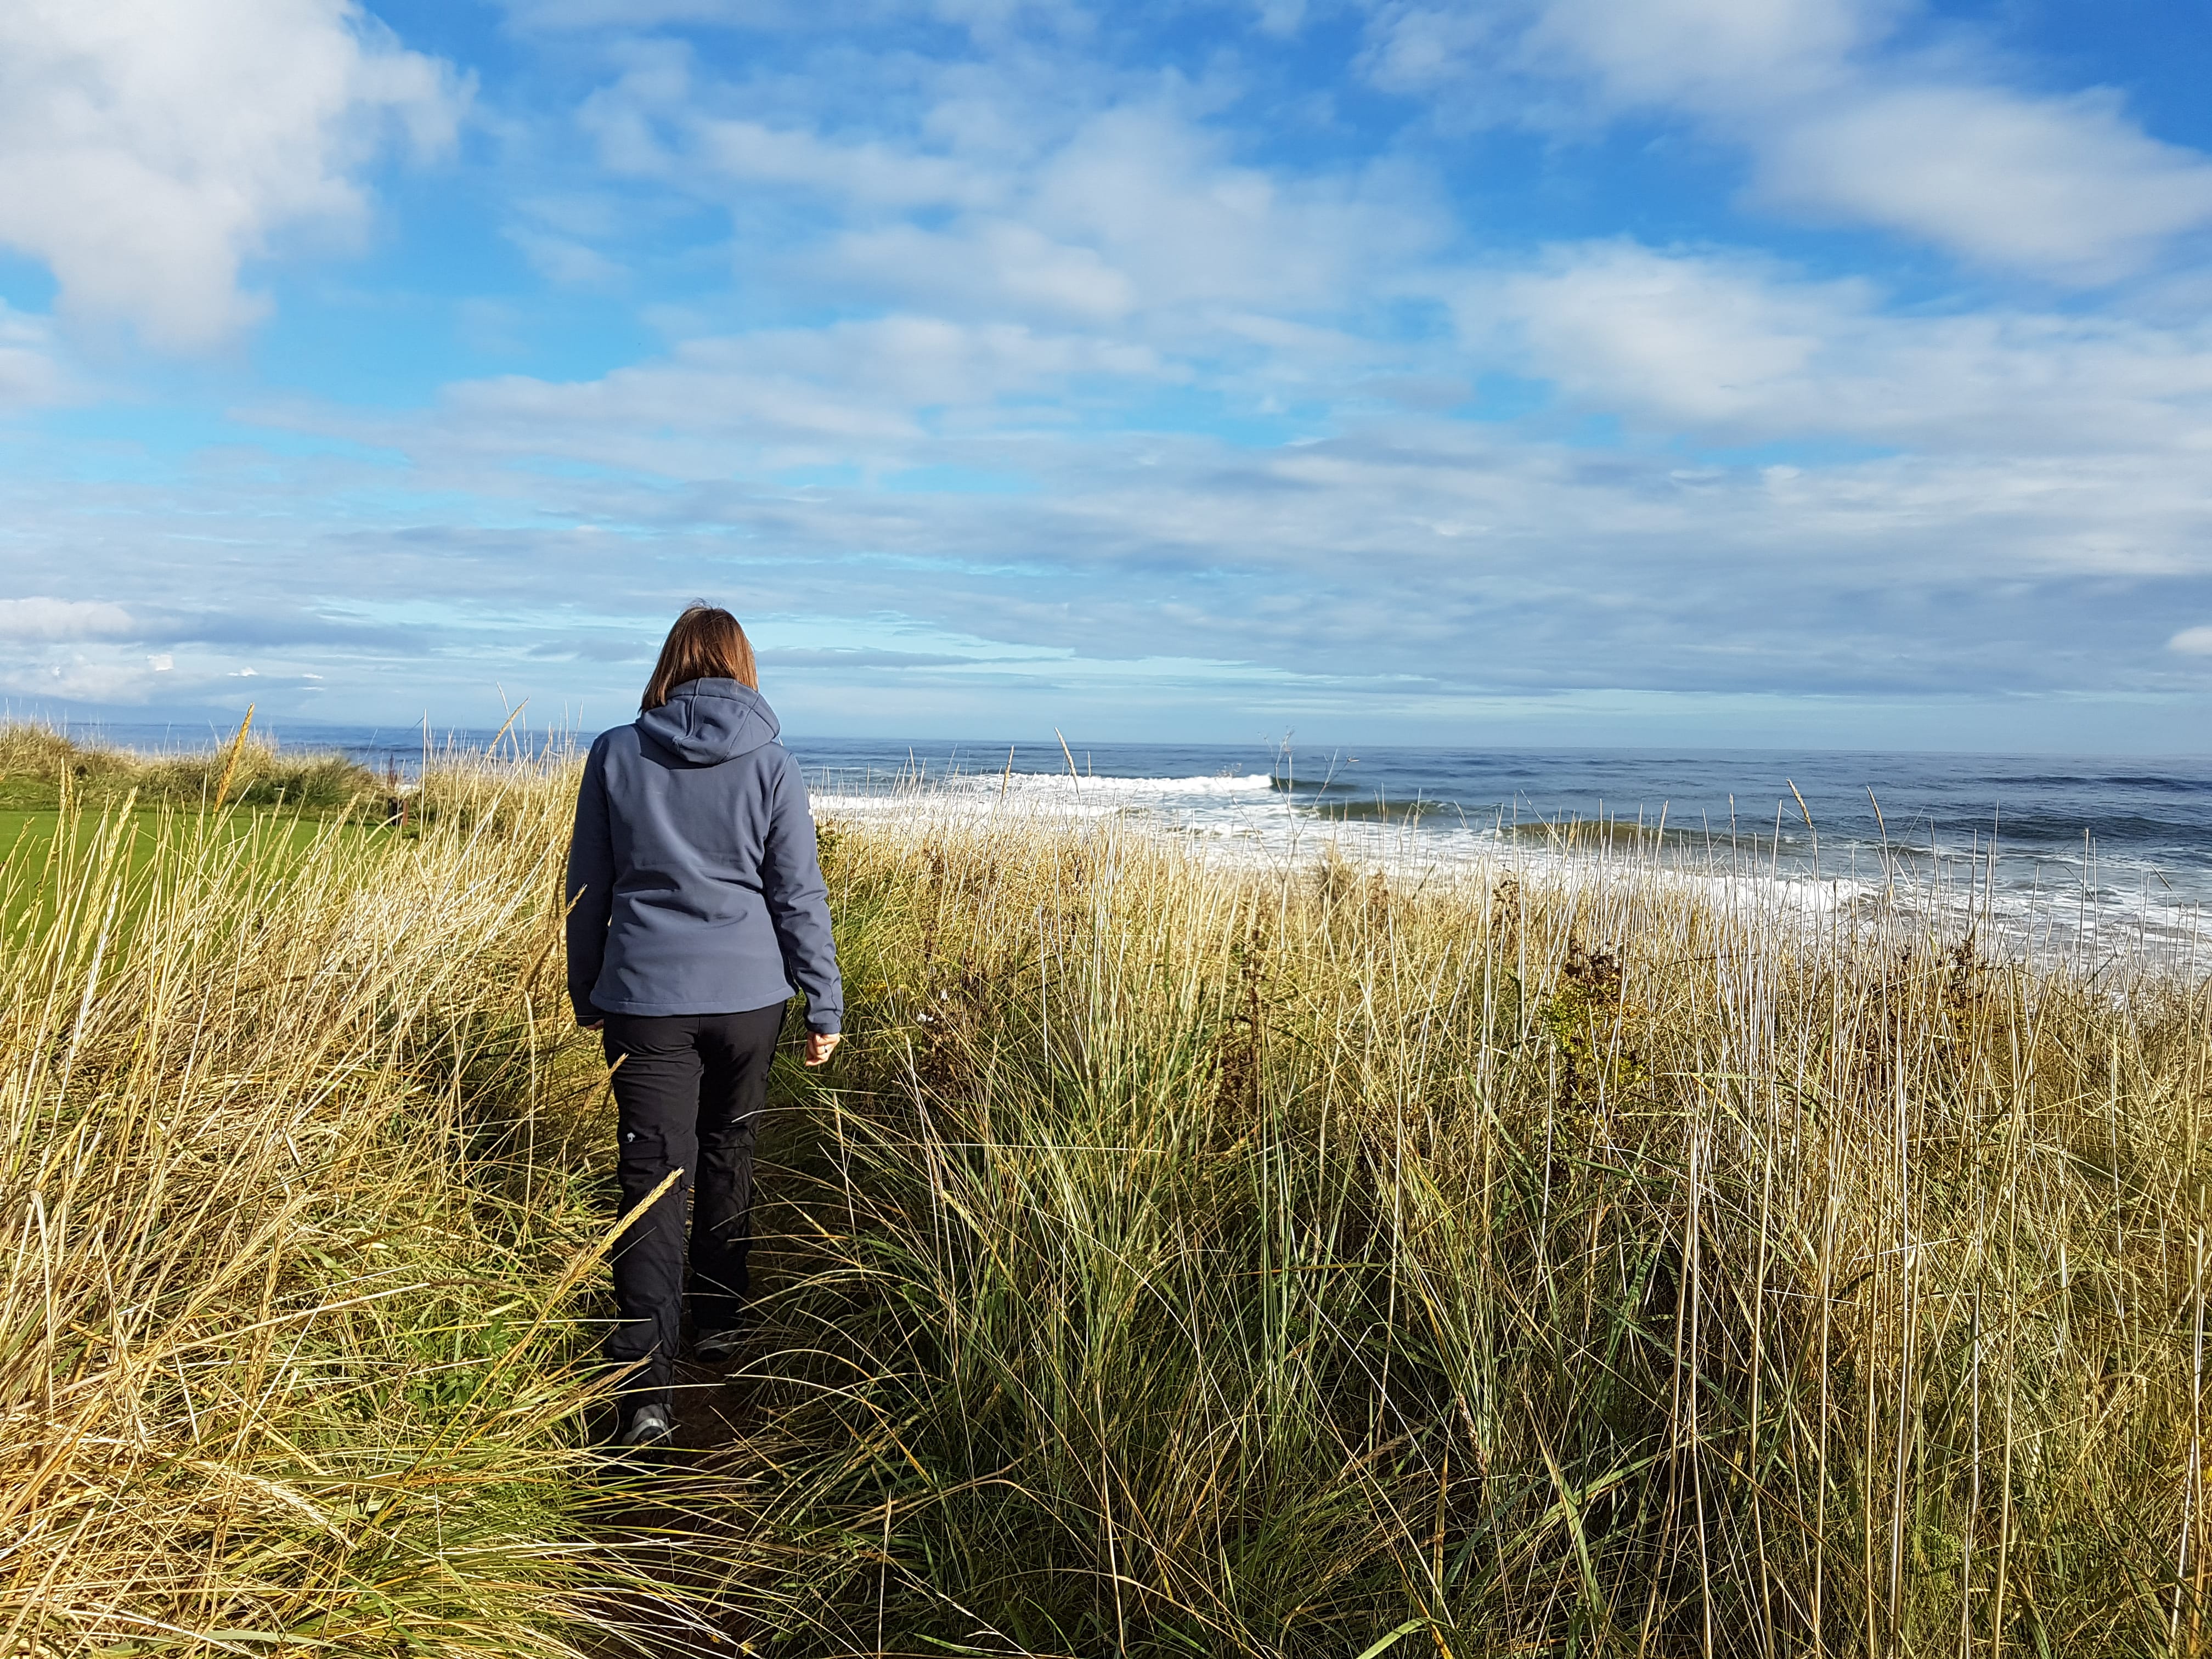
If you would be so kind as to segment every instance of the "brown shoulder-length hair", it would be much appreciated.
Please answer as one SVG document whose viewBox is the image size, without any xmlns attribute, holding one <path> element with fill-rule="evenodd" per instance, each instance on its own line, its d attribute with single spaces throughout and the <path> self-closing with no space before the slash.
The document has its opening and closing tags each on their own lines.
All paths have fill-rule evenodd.
<svg viewBox="0 0 2212 1659">
<path fill-rule="evenodd" d="M 675 687 L 702 678 L 731 678 L 757 690 L 757 673 L 754 652 L 740 624 L 728 611 L 701 602 L 689 606 L 673 624 L 665 641 L 640 703 L 641 714 L 664 706 Z"/>
</svg>

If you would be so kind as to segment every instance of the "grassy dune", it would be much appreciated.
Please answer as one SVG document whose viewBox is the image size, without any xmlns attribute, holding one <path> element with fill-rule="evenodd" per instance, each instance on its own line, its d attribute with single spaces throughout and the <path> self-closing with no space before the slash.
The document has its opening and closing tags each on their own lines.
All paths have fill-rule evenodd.
<svg viewBox="0 0 2212 1659">
<path fill-rule="evenodd" d="M 230 745 L 210 753 L 193 751 L 153 758 L 76 740 L 44 726 L 0 726 L 0 809 L 53 811 L 67 801 L 96 810 L 130 796 L 140 805 L 167 805 L 193 809 L 213 804 L 219 789 L 226 804 L 252 809 L 289 809 L 295 814 L 322 815 L 374 801 L 381 806 L 381 781 L 364 768 L 337 755 L 281 750 L 241 730 Z"/>
<path fill-rule="evenodd" d="M 83 816 L 27 871 L 0 968 L 8 1261 L 0 1319 L 0 1629 L 45 1652 L 599 1652 L 649 1628 L 787 1654 L 2171 1654 L 2203 1648 L 2203 1372 L 2212 1010 L 2204 986 L 2148 974 L 2088 983 L 1982 960 L 1964 940 L 1821 932 L 1616 864 L 1545 878 L 1493 869 L 1418 888 L 1329 864 L 1278 872 L 1218 867 L 1111 825 L 830 827 L 823 836 L 855 1032 L 826 1076 L 778 1068 L 760 1228 L 766 1292 L 752 1348 L 672 1467 L 610 1481 L 581 1449 L 606 1121 L 597 1055 L 561 1024 L 553 932 L 567 780 L 520 771 L 440 776 L 421 834 L 215 835 L 179 814 L 121 892 L 113 831 Z"/>
</svg>

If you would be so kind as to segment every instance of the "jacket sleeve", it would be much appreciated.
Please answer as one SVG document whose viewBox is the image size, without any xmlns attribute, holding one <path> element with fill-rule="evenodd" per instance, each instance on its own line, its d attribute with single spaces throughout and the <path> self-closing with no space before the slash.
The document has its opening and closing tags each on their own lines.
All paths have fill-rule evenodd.
<svg viewBox="0 0 2212 1659">
<path fill-rule="evenodd" d="M 824 883 L 819 871 L 815 829 L 799 766 L 786 751 L 776 776 L 763 858 L 763 890 L 789 979 L 807 998 L 806 1025 L 812 1033 L 836 1033 L 842 1030 L 843 1000 Z"/>
<path fill-rule="evenodd" d="M 603 965 L 611 915 L 614 863 L 602 750 L 595 744 L 586 761 L 580 788 L 566 875 L 568 987 L 579 1022 L 601 1018 L 590 999 Z"/>
</svg>

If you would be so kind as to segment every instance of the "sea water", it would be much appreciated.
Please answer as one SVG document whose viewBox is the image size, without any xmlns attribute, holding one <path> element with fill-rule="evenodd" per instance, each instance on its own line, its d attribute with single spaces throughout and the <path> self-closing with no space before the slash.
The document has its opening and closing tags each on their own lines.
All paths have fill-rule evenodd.
<svg viewBox="0 0 2212 1659">
<path fill-rule="evenodd" d="M 2212 937 L 2212 757 L 2154 760 L 1929 753 L 1690 750 L 1229 747 L 1196 744 L 915 743 L 793 739 L 821 811 L 866 813 L 927 793 L 950 805 L 1024 802 L 1086 816 L 1127 815 L 1256 856 L 1318 855 L 1328 846 L 1348 856 L 1425 869 L 1468 860 L 1637 862 L 1683 877 L 1790 883 L 1800 906 L 1863 910 L 1904 906 L 2012 948 L 2149 951 L 2196 958 Z"/>
<path fill-rule="evenodd" d="M 2192 962 L 2212 944 L 2212 757 L 2140 759 L 1910 752 L 1722 750 L 1244 745 L 819 738 L 788 734 L 820 814 L 862 816 L 907 811 L 922 796 L 943 811 L 983 813 L 1009 807 L 1127 819 L 1245 858 L 1299 859 L 1323 852 L 1425 869 L 1469 860 L 1633 860 L 1692 878 L 1715 875 L 1790 884 L 1803 904 L 1844 908 L 1902 901 L 1998 944 L 2178 952 Z M 427 750 L 483 749 L 495 732 L 273 722 L 265 730 L 280 745 L 342 751 L 381 774 L 411 776 Z M 208 748 L 229 735 L 206 728 L 109 723 L 83 734 L 144 750 Z M 508 731 L 501 744 L 528 754 L 583 744 L 590 735 Z"/>
</svg>

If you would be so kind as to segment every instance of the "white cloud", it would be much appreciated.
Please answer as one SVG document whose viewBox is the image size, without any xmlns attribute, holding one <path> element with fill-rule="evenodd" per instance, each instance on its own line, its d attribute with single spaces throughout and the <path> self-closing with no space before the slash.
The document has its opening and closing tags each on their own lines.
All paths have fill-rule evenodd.
<svg viewBox="0 0 2212 1659">
<path fill-rule="evenodd" d="M 1393 3 L 1377 7 L 1370 20 L 1358 67 L 1371 82 L 1389 91 L 1411 94 L 1433 92 L 1449 85 L 1462 93 L 1475 76 L 1479 55 L 1494 51 L 1510 21 L 1504 6 L 1435 6 Z"/>
<path fill-rule="evenodd" d="M 535 269 L 550 282 L 560 287 L 583 289 L 610 289 L 620 286 L 627 273 L 620 264 L 586 242 L 525 226 L 509 226 L 505 234 Z"/>
<path fill-rule="evenodd" d="M 18 641 L 135 638 L 138 630 L 131 617 L 120 606 L 108 602 L 70 600 L 42 596 L 0 599 L 0 638 Z"/>
<path fill-rule="evenodd" d="M 2212 656 L 2212 625 L 2192 627 L 2177 633 L 2168 642 L 2168 648 L 2185 654 Z"/>
<path fill-rule="evenodd" d="M 526 29 L 562 30 L 623 27 L 639 30 L 672 23 L 787 24 L 798 15 L 797 7 L 764 0 L 506 0 L 505 10 L 516 25 Z"/>
<path fill-rule="evenodd" d="M 351 0 L 16 0 L 0 9 L 0 240 L 51 266 L 67 313 L 127 320 L 147 339 L 167 349 L 203 349 L 253 319 L 265 302 L 240 287 L 240 265 L 292 228 L 355 233 L 367 206 L 355 174 L 395 126 L 425 150 L 451 141 L 464 94 L 446 66 L 401 47 Z"/>
<path fill-rule="evenodd" d="M 909 0 L 500 0 L 503 10 L 519 30 L 550 32 L 610 29 L 640 32 L 668 26 L 711 26 L 751 31 L 775 32 L 880 24 L 909 15 L 917 9 Z M 953 22 L 970 21 L 968 13 L 979 9 L 939 0 L 929 9 Z"/>
<path fill-rule="evenodd" d="M 1479 288 L 1471 322 L 1500 319 L 1526 333 L 1531 370 L 1554 380 L 1585 406 L 1644 412 L 1708 428 L 1738 428 L 1774 421 L 1777 402 L 1800 404 L 1810 369 L 1836 331 L 1837 318 L 1864 313 L 1847 285 L 1803 285 L 1793 292 L 1754 260 L 1666 256 L 1627 242 L 1557 250 L 1540 269 L 1509 277 L 1499 289 Z"/>
<path fill-rule="evenodd" d="M 1138 106 L 1114 109 L 1092 120 L 1047 160 L 1036 178 L 1028 215 L 1033 222 L 1091 246 L 1132 276 L 1146 305 L 1229 302 L 1295 312 L 1359 303 L 1373 277 L 1426 252 L 1443 234 L 1440 212 L 1413 178 L 1384 168 L 1362 173 L 1321 173 L 1289 176 L 1227 161 L 1219 139 L 1166 110 Z"/>
<path fill-rule="evenodd" d="M 1403 162 L 1323 169 L 1262 168 L 1234 157 L 1229 135 L 1199 118 L 1194 94 L 1122 86 L 1069 64 L 1069 82 L 1023 88 L 982 72 L 928 75 L 890 135 L 857 136 L 757 118 L 750 107 L 769 98 L 757 88 L 709 82 L 684 47 L 653 41 L 623 47 L 623 72 L 584 102 L 579 118 L 610 172 L 653 179 L 690 194 L 726 201 L 751 223 L 766 198 L 778 205 L 779 264 L 807 284 L 837 283 L 900 309 L 933 309 L 963 318 L 1021 319 L 1048 326 L 1144 323 L 1170 311 L 1206 312 L 1205 327 L 1218 323 L 1220 308 L 1304 313 L 1364 303 L 1449 237 L 1449 215 L 1425 174 Z"/>
<path fill-rule="evenodd" d="M 840 465 L 872 468 L 903 465 L 928 434 L 927 411 L 951 410 L 956 420 L 972 420 L 1005 397 L 1062 392 L 1071 381 L 1094 376 L 1152 383 L 1178 375 L 1150 349 L 1006 324 L 964 325 L 932 318 L 901 315 L 828 326 L 684 342 L 665 358 L 618 369 L 595 381 L 558 383 L 518 376 L 456 385 L 445 396 L 448 421 L 434 428 L 353 428 L 368 440 L 417 452 L 427 463 L 443 456 L 559 454 L 675 476 L 720 477 L 757 465 Z"/>
<path fill-rule="evenodd" d="M 1525 47 L 1534 57 L 1555 56 L 1595 71 L 1610 97 L 1620 102 L 1683 102 L 1713 107 L 1758 106 L 1846 90 L 1858 58 L 1883 38 L 1910 8 L 1898 0 L 1645 0 L 1632 7 L 1600 0 L 1544 0 L 1536 7 Z"/>
<path fill-rule="evenodd" d="M 1164 107 L 1128 106 L 1103 112 L 1003 179 L 994 191 L 1004 210 L 957 212 L 941 222 L 850 228 L 832 239 L 808 268 L 900 305 L 970 318 L 1024 317 L 1048 325 L 1085 325 L 1207 353 L 1277 322 L 1364 307 L 1401 285 L 1405 272 L 1445 239 L 1445 217 L 1417 176 L 1385 167 L 1362 172 L 1285 176 L 1226 160 L 1215 137 Z"/>
<path fill-rule="evenodd" d="M 1535 268 L 1473 283 L 1459 298 L 1462 325 L 1477 350 L 1518 340 L 1520 372 L 1553 380 L 1577 409 L 1614 413 L 1644 428 L 1741 444 L 1832 437 L 1949 454 L 2164 455 L 2187 477 L 2212 447 L 2212 326 L 2200 321 L 2161 325 L 2107 316 L 2002 309 L 1949 314 L 1898 314 L 1884 309 L 1881 293 L 1864 281 L 1808 280 L 1771 260 L 1721 252 L 1662 252 L 1621 240 L 1555 248 Z"/>
<path fill-rule="evenodd" d="M 906 223 L 846 234 L 835 240 L 825 262 L 830 270 L 878 292 L 963 313 L 1036 315 L 1105 324 L 1126 316 L 1135 307 L 1138 290 L 1129 276 L 1091 247 L 1057 241 L 1028 225 L 1000 219 L 969 223 L 955 232 L 934 232 Z"/>
<path fill-rule="evenodd" d="M 1895 31 L 1917 9 L 1899 0 L 1498 0 L 1467 9 L 1383 3 L 1370 16 L 1362 64 L 1370 78 L 1392 90 L 1429 93 L 1497 120 L 1511 106 L 1499 93 L 1502 75 L 1565 80 L 1595 94 L 1597 114 L 1642 108 L 1678 112 L 1751 152 L 1753 198 L 1808 217 L 1872 226 L 1917 239 L 1969 259 L 2072 283 L 2105 283 L 2146 268 L 2173 238 L 2212 226 L 2212 157 L 2148 136 L 2106 89 L 2058 97 L 2016 89 L 1963 49 L 1940 56 L 1896 48 Z M 1555 105 L 1529 101 L 1522 90 L 1523 117 L 1556 125 L 1565 118 Z"/>
<path fill-rule="evenodd" d="M 136 702 L 143 701 L 155 684 L 152 671 L 119 661 L 90 659 L 79 653 L 33 661 L 20 659 L 0 661 L 0 690 L 35 697 L 52 696 L 107 702 Z"/>
<path fill-rule="evenodd" d="M 51 328 L 44 319 L 24 315 L 0 302 L 0 410 L 49 404 L 62 401 L 68 393 L 67 380 L 56 357 Z"/>
<path fill-rule="evenodd" d="M 2212 222 L 2212 163 L 2199 153 L 2154 141 L 2126 118 L 2115 95 L 2097 92 L 2069 98 L 2028 98 L 1981 86 L 1920 85 L 1866 91 L 1827 110 L 1778 123 L 1759 166 L 1757 189 L 1764 198 L 1814 214 L 1886 226 L 1969 258 L 2087 284 L 2118 279 L 2147 265 L 2166 240 Z"/>
<path fill-rule="evenodd" d="M 949 158 L 896 148 L 878 141 L 837 143 L 802 130 L 778 130 L 750 120 L 707 119 L 696 129 L 696 159 L 736 180 L 803 188 L 864 204 L 909 208 L 940 204 L 973 204 L 992 194 L 988 181 Z"/>
</svg>

